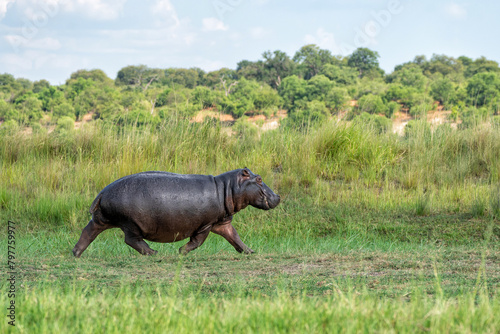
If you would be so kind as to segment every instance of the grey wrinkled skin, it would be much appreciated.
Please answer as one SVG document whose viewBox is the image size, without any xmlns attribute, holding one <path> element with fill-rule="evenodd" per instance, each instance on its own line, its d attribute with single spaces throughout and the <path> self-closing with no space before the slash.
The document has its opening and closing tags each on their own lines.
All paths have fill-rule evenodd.
<svg viewBox="0 0 500 334">
<path fill-rule="evenodd" d="M 79 257 L 96 237 L 102 232 L 111 228 L 121 228 L 125 235 L 125 242 L 140 253 L 146 255 L 156 254 L 144 240 L 167 243 L 190 238 L 189 242 L 178 250 L 184 255 L 198 247 L 204 242 L 210 232 L 223 236 L 238 252 L 253 253 L 253 251 L 243 243 L 231 223 L 233 215 L 249 205 L 265 210 L 274 209 L 279 203 L 281 198 L 264 183 L 259 175 L 253 174 L 247 167 L 227 172 L 214 177 L 210 175 L 186 175 L 155 171 L 145 172 L 126 176 L 106 186 L 97 196 L 90 208 L 92 219 L 83 230 L 80 238 L 73 250 L 74 257 Z"/>
</svg>

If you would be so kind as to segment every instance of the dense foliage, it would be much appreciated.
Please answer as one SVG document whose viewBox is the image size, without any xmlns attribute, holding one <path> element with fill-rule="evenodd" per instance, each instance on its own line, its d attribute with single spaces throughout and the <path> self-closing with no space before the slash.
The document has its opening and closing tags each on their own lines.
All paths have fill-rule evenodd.
<svg viewBox="0 0 500 334">
<path fill-rule="evenodd" d="M 33 126 L 56 124 L 63 118 L 80 119 L 90 111 L 96 119 L 123 125 L 130 124 L 160 123 L 162 119 L 177 117 L 189 118 L 202 109 L 212 109 L 239 118 L 246 114 L 260 113 L 270 116 L 280 109 L 288 110 L 290 117 L 282 126 L 303 128 L 305 124 L 319 124 L 331 114 L 347 112 L 350 119 L 370 120 L 364 113 L 391 118 L 395 111 L 403 110 L 417 117 L 441 105 L 452 112 L 450 117 L 454 120 L 461 119 L 464 127 L 478 123 L 487 116 L 498 115 L 500 108 L 500 69 L 497 63 L 483 57 L 474 60 L 464 56 L 457 58 L 434 54 L 430 59 L 419 55 L 412 61 L 397 66 L 392 73 L 386 75 L 379 65 L 379 53 L 361 47 L 347 57 L 335 56 L 329 51 L 314 45 L 305 45 L 291 57 L 279 50 L 263 52 L 261 61 L 241 60 L 235 70 L 226 68 L 208 73 L 198 68 L 179 68 L 157 69 L 143 65 L 122 67 L 114 81 L 101 70 L 77 70 L 63 85 L 54 86 L 45 80 L 33 82 L 7 74 L 0 75 L 0 121 L 7 121 L 6 127 L 21 125 Z M 388 123 L 379 119 L 378 123 Z"/>
</svg>

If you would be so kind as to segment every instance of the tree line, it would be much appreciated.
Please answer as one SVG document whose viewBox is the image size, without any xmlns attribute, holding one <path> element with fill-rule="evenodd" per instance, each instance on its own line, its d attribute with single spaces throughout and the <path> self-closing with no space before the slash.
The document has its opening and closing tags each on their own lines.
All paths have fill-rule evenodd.
<svg viewBox="0 0 500 334">
<path fill-rule="evenodd" d="M 440 105 L 451 111 L 450 118 L 462 121 L 462 126 L 468 126 L 491 116 L 497 118 L 500 110 L 500 69 L 497 62 L 483 58 L 473 59 L 463 56 L 457 58 L 435 54 L 429 59 L 424 56 L 416 56 L 412 61 L 396 66 L 392 73 L 386 74 L 379 66 L 379 53 L 366 48 L 359 48 L 347 57 L 334 55 L 329 51 L 312 44 L 303 46 L 291 57 L 280 50 L 263 52 L 262 59 L 256 61 L 244 60 L 237 63 L 236 69 L 223 68 L 215 71 L 206 72 L 198 68 L 151 68 L 145 65 L 123 67 L 113 81 L 100 69 L 75 71 L 63 85 L 54 86 L 45 80 L 32 81 L 7 74 L 0 74 L 0 120 L 13 124 L 29 126 L 57 123 L 61 119 L 79 120 L 83 115 L 92 112 L 94 118 L 117 124 L 137 124 L 154 123 L 170 117 L 190 118 L 200 110 L 209 108 L 239 118 L 248 113 L 261 113 L 269 116 L 281 109 L 287 110 L 289 116 L 281 125 L 299 128 L 320 123 L 331 115 L 345 111 L 347 119 L 376 123 L 382 131 L 386 130 L 394 113 L 400 110 L 418 117 Z"/>
</svg>

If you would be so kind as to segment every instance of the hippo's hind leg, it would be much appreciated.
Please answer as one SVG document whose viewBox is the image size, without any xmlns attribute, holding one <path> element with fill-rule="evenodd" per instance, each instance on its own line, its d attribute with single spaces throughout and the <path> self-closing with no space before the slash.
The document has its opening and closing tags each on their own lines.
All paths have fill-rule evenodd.
<svg viewBox="0 0 500 334">
<path fill-rule="evenodd" d="M 102 232 L 112 227 L 108 225 L 96 224 L 92 218 L 88 224 L 83 230 L 79 240 L 75 246 L 72 251 L 75 257 L 80 257 L 81 255 L 89 245 L 89 244 L 93 242 L 98 235 Z"/>
<path fill-rule="evenodd" d="M 250 254 L 255 252 L 244 244 L 241 240 L 236 230 L 231 223 L 232 217 L 220 224 L 214 225 L 211 231 L 222 236 L 240 253 L 245 252 L 243 253 Z"/>
<path fill-rule="evenodd" d="M 212 226 L 208 225 L 203 228 L 197 231 L 194 235 L 190 237 L 190 241 L 179 249 L 179 253 L 185 255 L 191 251 L 197 248 L 203 244 L 211 230 L 211 227 Z"/>
<path fill-rule="evenodd" d="M 144 240 L 137 228 L 125 228 L 123 229 L 125 236 L 125 243 L 143 255 L 153 255 L 157 254 L 157 251 L 150 248 L 148 244 Z"/>
</svg>

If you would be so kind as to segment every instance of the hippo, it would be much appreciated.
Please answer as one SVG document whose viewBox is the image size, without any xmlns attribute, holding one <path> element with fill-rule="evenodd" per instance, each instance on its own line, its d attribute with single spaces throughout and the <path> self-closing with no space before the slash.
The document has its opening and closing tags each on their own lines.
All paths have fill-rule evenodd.
<svg viewBox="0 0 500 334">
<path fill-rule="evenodd" d="M 221 235 L 239 252 L 249 254 L 255 252 L 244 244 L 232 224 L 233 215 L 249 205 L 264 210 L 274 209 L 280 203 L 280 196 L 276 194 L 265 184 L 260 176 L 253 173 L 247 167 L 223 173 L 217 176 L 208 175 L 180 174 L 158 171 L 143 172 L 123 177 L 106 186 L 97 196 L 89 208 L 92 218 L 83 230 L 79 240 L 73 250 L 74 257 L 79 257 L 101 232 L 111 228 L 121 228 L 125 235 L 125 243 L 143 255 L 153 255 L 157 253 L 144 240 L 165 243 L 180 241 L 189 237 L 190 241 L 179 249 L 180 254 L 186 254 L 202 245 L 210 232 Z"/>
</svg>

